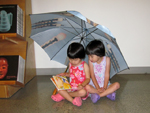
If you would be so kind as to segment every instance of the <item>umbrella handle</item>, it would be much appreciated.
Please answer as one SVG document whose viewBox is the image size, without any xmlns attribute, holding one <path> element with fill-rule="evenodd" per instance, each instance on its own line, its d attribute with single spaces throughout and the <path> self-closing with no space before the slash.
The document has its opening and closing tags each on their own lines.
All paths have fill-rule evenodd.
<svg viewBox="0 0 150 113">
<path fill-rule="evenodd" d="M 54 96 L 57 92 L 57 88 L 55 88 L 53 92 L 53 94 Z M 67 71 L 69 66 L 69 64 L 65 70 L 66 73 Z"/>
<path fill-rule="evenodd" d="M 55 88 L 53 92 L 53 96 L 54 95 L 57 93 L 57 89 Z"/>
</svg>

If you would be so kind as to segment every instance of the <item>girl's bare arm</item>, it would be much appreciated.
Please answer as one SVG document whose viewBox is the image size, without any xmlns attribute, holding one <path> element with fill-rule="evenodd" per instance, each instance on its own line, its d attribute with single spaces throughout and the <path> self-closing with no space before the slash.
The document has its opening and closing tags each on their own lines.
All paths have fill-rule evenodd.
<svg viewBox="0 0 150 113">
<path fill-rule="evenodd" d="M 95 77 L 93 66 L 92 62 L 89 60 L 89 62 L 90 74 L 93 82 L 97 90 L 98 89 L 100 88 Z"/>
<path fill-rule="evenodd" d="M 63 76 L 70 77 L 70 71 L 62 73 L 61 73 L 55 76 Z"/>
<path fill-rule="evenodd" d="M 108 57 L 106 57 L 106 66 L 105 73 L 104 86 L 103 88 L 107 89 L 108 81 L 109 83 L 110 71 L 110 58 Z"/>
<path fill-rule="evenodd" d="M 90 81 L 90 74 L 89 67 L 87 63 L 84 63 L 84 70 L 86 78 L 86 80 L 81 84 L 83 87 L 87 85 Z"/>
</svg>

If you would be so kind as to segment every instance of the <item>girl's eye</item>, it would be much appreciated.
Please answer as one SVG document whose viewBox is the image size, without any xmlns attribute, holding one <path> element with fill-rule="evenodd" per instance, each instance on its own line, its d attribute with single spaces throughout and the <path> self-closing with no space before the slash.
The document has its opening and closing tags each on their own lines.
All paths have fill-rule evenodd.
<svg viewBox="0 0 150 113">
<path fill-rule="evenodd" d="M 92 55 L 92 58 L 94 58 L 94 55 Z"/>
<path fill-rule="evenodd" d="M 6 66 L 3 66 L 2 69 L 6 69 Z"/>
</svg>

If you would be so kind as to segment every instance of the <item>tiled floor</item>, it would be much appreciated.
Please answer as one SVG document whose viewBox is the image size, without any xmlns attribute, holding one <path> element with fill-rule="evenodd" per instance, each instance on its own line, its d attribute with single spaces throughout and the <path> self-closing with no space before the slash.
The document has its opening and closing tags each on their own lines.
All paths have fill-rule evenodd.
<svg viewBox="0 0 150 113">
<path fill-rule="evenodd" d="M 55 102 L 51 99 L 51 95 L 55 87 L 49 78 L 52 76 L 37 76 L 32 79 L 23 89 L 21 89 L 9 99 L 0 99 L 0 113 L 150 113 L 150 75 L 116 75 L 112 78 L 111 82 L 115 82 L 117 81 L 121 84 L 121 88 L 117 91 L 116 101 L 112 101 L 110 100 L 105 97 L 101 98 L 96 104 L 93 104 L 89 98 L 85 101 L 83 101 L 83 105 L 80 107 L 75 106 L 71 103 L 65 100 L 64 100 L 60 102 Z"/>
</svg>

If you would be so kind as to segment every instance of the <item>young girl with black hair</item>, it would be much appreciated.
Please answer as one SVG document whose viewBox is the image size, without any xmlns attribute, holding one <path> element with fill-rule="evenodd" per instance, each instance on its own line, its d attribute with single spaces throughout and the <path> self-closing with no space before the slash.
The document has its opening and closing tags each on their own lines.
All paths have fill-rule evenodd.
<svg viewBox="0 0 150 113">
<path fill-rule="evenodd" d="M 88 83 L 89 83 L 90 79 L 90 75 L 89 68 L 86 62 L 85 62 L 81 60 L 85 58 L 85 51 L 83 45 L 79 43 L 75 43 L 70 44 L 67 50 L 67 55 L 69 58 L 69 72 L 65 73 L 61 73 L 56 76 L 63 76 L 70 77 L 71 79 L 70 83 L 72 87 L 72 90 L 70 91 L 62 90 L 56 91 L 59 92 L 55 95 L 52 95 L 51 97 L 54 101 L 58 102 L 65 99 L 69 101 L 75 105 L 77 106 L 81 106 L 82 104 L 82 100 L 86 100 L 87 96 L 88 98 L 88 93 L 85 88 Z"/>
<path fill-rule="evenodd" d="M 86 86 L 86 90 L 91 94 L 91 99 L 93 103 L 96 103 L 100 98 L 101 97 L 108 96 L 106 97 L 112 100 L 115 100 L 116 94 L 116 92 L 115 91 L 120 88 L 120 84 L 117 82 L 111 84 L 109 80 L 110 74 L 110 64 L 111 66 L 110 58 L 105 56 L 105 48 L 102 42 L 98 40 L 93 40 L 88 44 L 86 48 L 86 52 L 88 56 L 89 60 L 89 64 L 91 79 L 90 84 Z"/>
</svg>

